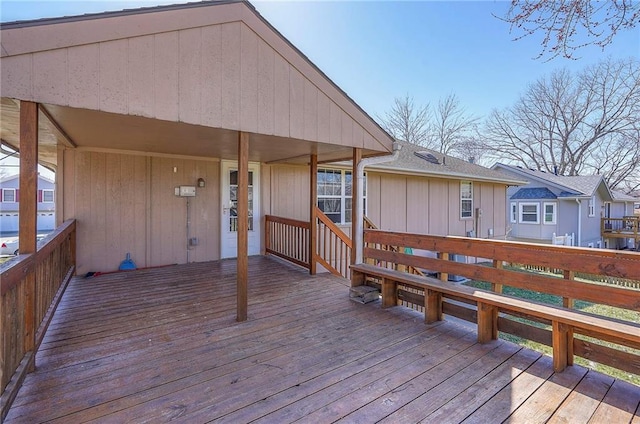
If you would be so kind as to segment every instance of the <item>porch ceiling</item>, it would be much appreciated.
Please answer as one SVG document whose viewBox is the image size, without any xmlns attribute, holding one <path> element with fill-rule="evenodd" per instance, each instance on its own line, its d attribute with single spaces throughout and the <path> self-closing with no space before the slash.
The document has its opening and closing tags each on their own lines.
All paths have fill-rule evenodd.
<svg viewBox="0 0 640 424">
<path fill-rule="evenodd" d="M 233 160 L 237 158 L 237 131 L 128 115 L 45 104 L 41 109 L 39 117 L 39 150 L 40 162 L 53 168 L 57 165 L 57 145 L 91 149 L 107 149 L 115 151 L 127 151 L 137 154 L 161 154 L 225 159 Z M 268 163 L 273 162 L 305 164 L 309 162 L 309 155 L 316 153 L 320 162 L 343 160 L 352 156 L 352 147 L 329 144 L 275 136 L 251 133 L 249 161 Z M 2 98 L 2 140 L 15 148 L 19 148 L 19 102 L 6 98 Z M 373 150 L 363 149 L 363 156 L 380 154 Z"/>
</svg>

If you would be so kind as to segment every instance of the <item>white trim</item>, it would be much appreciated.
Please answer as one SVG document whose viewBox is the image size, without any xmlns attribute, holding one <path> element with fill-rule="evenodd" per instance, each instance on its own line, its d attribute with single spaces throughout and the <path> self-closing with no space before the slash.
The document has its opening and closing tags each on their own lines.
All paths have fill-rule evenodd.
<svg viewBox="0 0 640 424">
<path fill-rule="evenodd" d="M 595 196 L 591 196 L 589 199 L 588 204 L 588 216 L 590 217 L 594 217 L 595 215 Z"/>
<path fill-rule="evenodd" d="M 473 181 L 466 180 L 462 180 L 460 183 L 460 215 L 459 213 L 460 219 L 464 220 L 473 218 L 474 211 L 473 190 Z M 469 215 L 463 215 L 463 201 L 470 201 L 471 205 L 469 211 L 468 210 Z M 463 185 L 467 184 L 469 185 L 470 197 L 463 197 Z"/>
<path fill-rule="evenodd" d="M 543 224 L 546 225 L 555 225 L 557 221 L 557 203 L 555 202 L 544 202 L 543 205 L 542 216 L 543 214 Z M 553 208 L 551 221 L 547 221 L 547 209 L 546 211 L 547 206 L 552 206 Z"/>
<path fill-rule="evenodd" d="M 510 215 L 510 223 L 517 223 L 518 219 L 518 211 L 517 202 L 510 202 L 509 217 Z"/>
<path fill-rule="evenodd" d="M 318 192 L 316 201 L 316 205 L 328 216 L 335 215 L 335 213 L 327 213 L 319 205 L 320 200 L 329 199 L 339 199 L 340 205 L 340 215 L 339 222 L 334 222 L 338 225 L 347 225 L 351 224 L 351 210 L 347 211 L 347 200 L 351 200 L 351 208 L 354 208 L 353 197 L 353 191 L 350 196 L 346 194 L 347 182 L 347 174 L 352 174 L 352 170 L 329 167 L 318 168 L 318 175 L 321 173 L 327 173 L 327 171 L 340 175 L 340 194 L 320 194 L 321 190 L 320 189 L 321 179 L 317 177 Z M 366 211 L 366 173 L 363 180 L 363 195 L 364 207 Z M 353 175 L 351 175 L 351 187 L 353 187 Z"/>
<path fill-rule="evenodd" d="M 51 189 L 42 189 L 42 203 L 55 203 L 55 190 Z M 45 197 L 45 193 L 51 193 L 51 200 L 46 200 Z"/>
<path fill-rule="evenodd" d="M 1 196 L 2 203 L 16 203 L 16 189 L 14 188 L 2 188 L 2 198 Z M 13 200 L 11 201 L 5 201 L 5 192 L 13 192 Z"/>
<path fill-rule="evenodd" d="M 522 224 L 540 224 L 540 203 L 536 202 L 520 202 L 519 205 L 519 223 Z M 536 210 L 536 221 L 524 221 L 523 218 L 523 212 L 524 206 L 535 206 Z"/>
</svg>

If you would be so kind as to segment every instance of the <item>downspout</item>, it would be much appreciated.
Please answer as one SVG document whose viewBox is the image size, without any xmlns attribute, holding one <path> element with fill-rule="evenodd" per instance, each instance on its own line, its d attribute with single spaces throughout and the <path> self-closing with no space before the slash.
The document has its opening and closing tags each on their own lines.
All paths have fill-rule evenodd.
<svg viewBox="0 0 640 424">
<path fill-rule="evenodd" d="M 578 205 L 578 220 L 577 225 L 578 223 L 577 234 L 577 241 L 576 246 L 580 247 L 581 245 L 581 203 L 580 199 L 576 199 L 576 201 Z"/>
<path fill-rule="evenodd" d="M 363 259 L 363 240 L 364 218 L 363 204 L 362 201 L 364 194 L 364 168 L 367 166 L 396 160 L 401 149 L 401 145 L 395 141 L 393 144 L 393 152 L 391 155 L 366 158 L 362 159 L 357 165 L 356 172 L 357 170 L 357 189 L 355 206 L 356 210 L 356 222 L 353 223 L 355 231 L 354 232 L 353 249 L 355 252 L 355 263 L 362 263 Z"/>
</svg>

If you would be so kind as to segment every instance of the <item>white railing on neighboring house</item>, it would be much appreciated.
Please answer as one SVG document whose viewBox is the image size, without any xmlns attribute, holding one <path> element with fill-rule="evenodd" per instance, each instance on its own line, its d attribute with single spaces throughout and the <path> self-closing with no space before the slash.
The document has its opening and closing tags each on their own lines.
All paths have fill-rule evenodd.
<svg viewBox="0 0 640 424">
<path fill-rule="evenodd" d="M 553 233 L 552 238 L 552 244 L 554 245 L 573 246 L 575 245 L 574 241 L 575 237 L 574 233 L 570 234 L 566 234 L 563 236 L 557 236 L 556 233 Z"/>
</svg>

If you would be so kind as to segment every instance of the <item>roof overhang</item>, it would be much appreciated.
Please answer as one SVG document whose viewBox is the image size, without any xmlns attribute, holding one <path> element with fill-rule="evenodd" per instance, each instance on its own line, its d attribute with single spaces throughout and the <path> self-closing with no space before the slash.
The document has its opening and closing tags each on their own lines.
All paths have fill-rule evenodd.
<svg viewBox="0 0 640 424">
<path fill-rule="evenodd" d="M 218 1 L 148 8 L 90 15 L 5 24 L 1 25 L 2 123 L 2 141 L 19 149 L 19 101 L 32 101 L 40 104 L 40 154 L 42 162 L 55 167 L 58 146 L 74 148 L 207 158 L 236 159 L 238 132 L 250 133 L 250 160 L 264 162 L 307 163 L 311 154 L 317 154 L 319 163 L 352 158 L 353 148 L 361 148 L 364 157 L 391 153 L 393 140 L 374 120 L 262 17 L 249 3 L 242 1 Z"/>
</svg>

